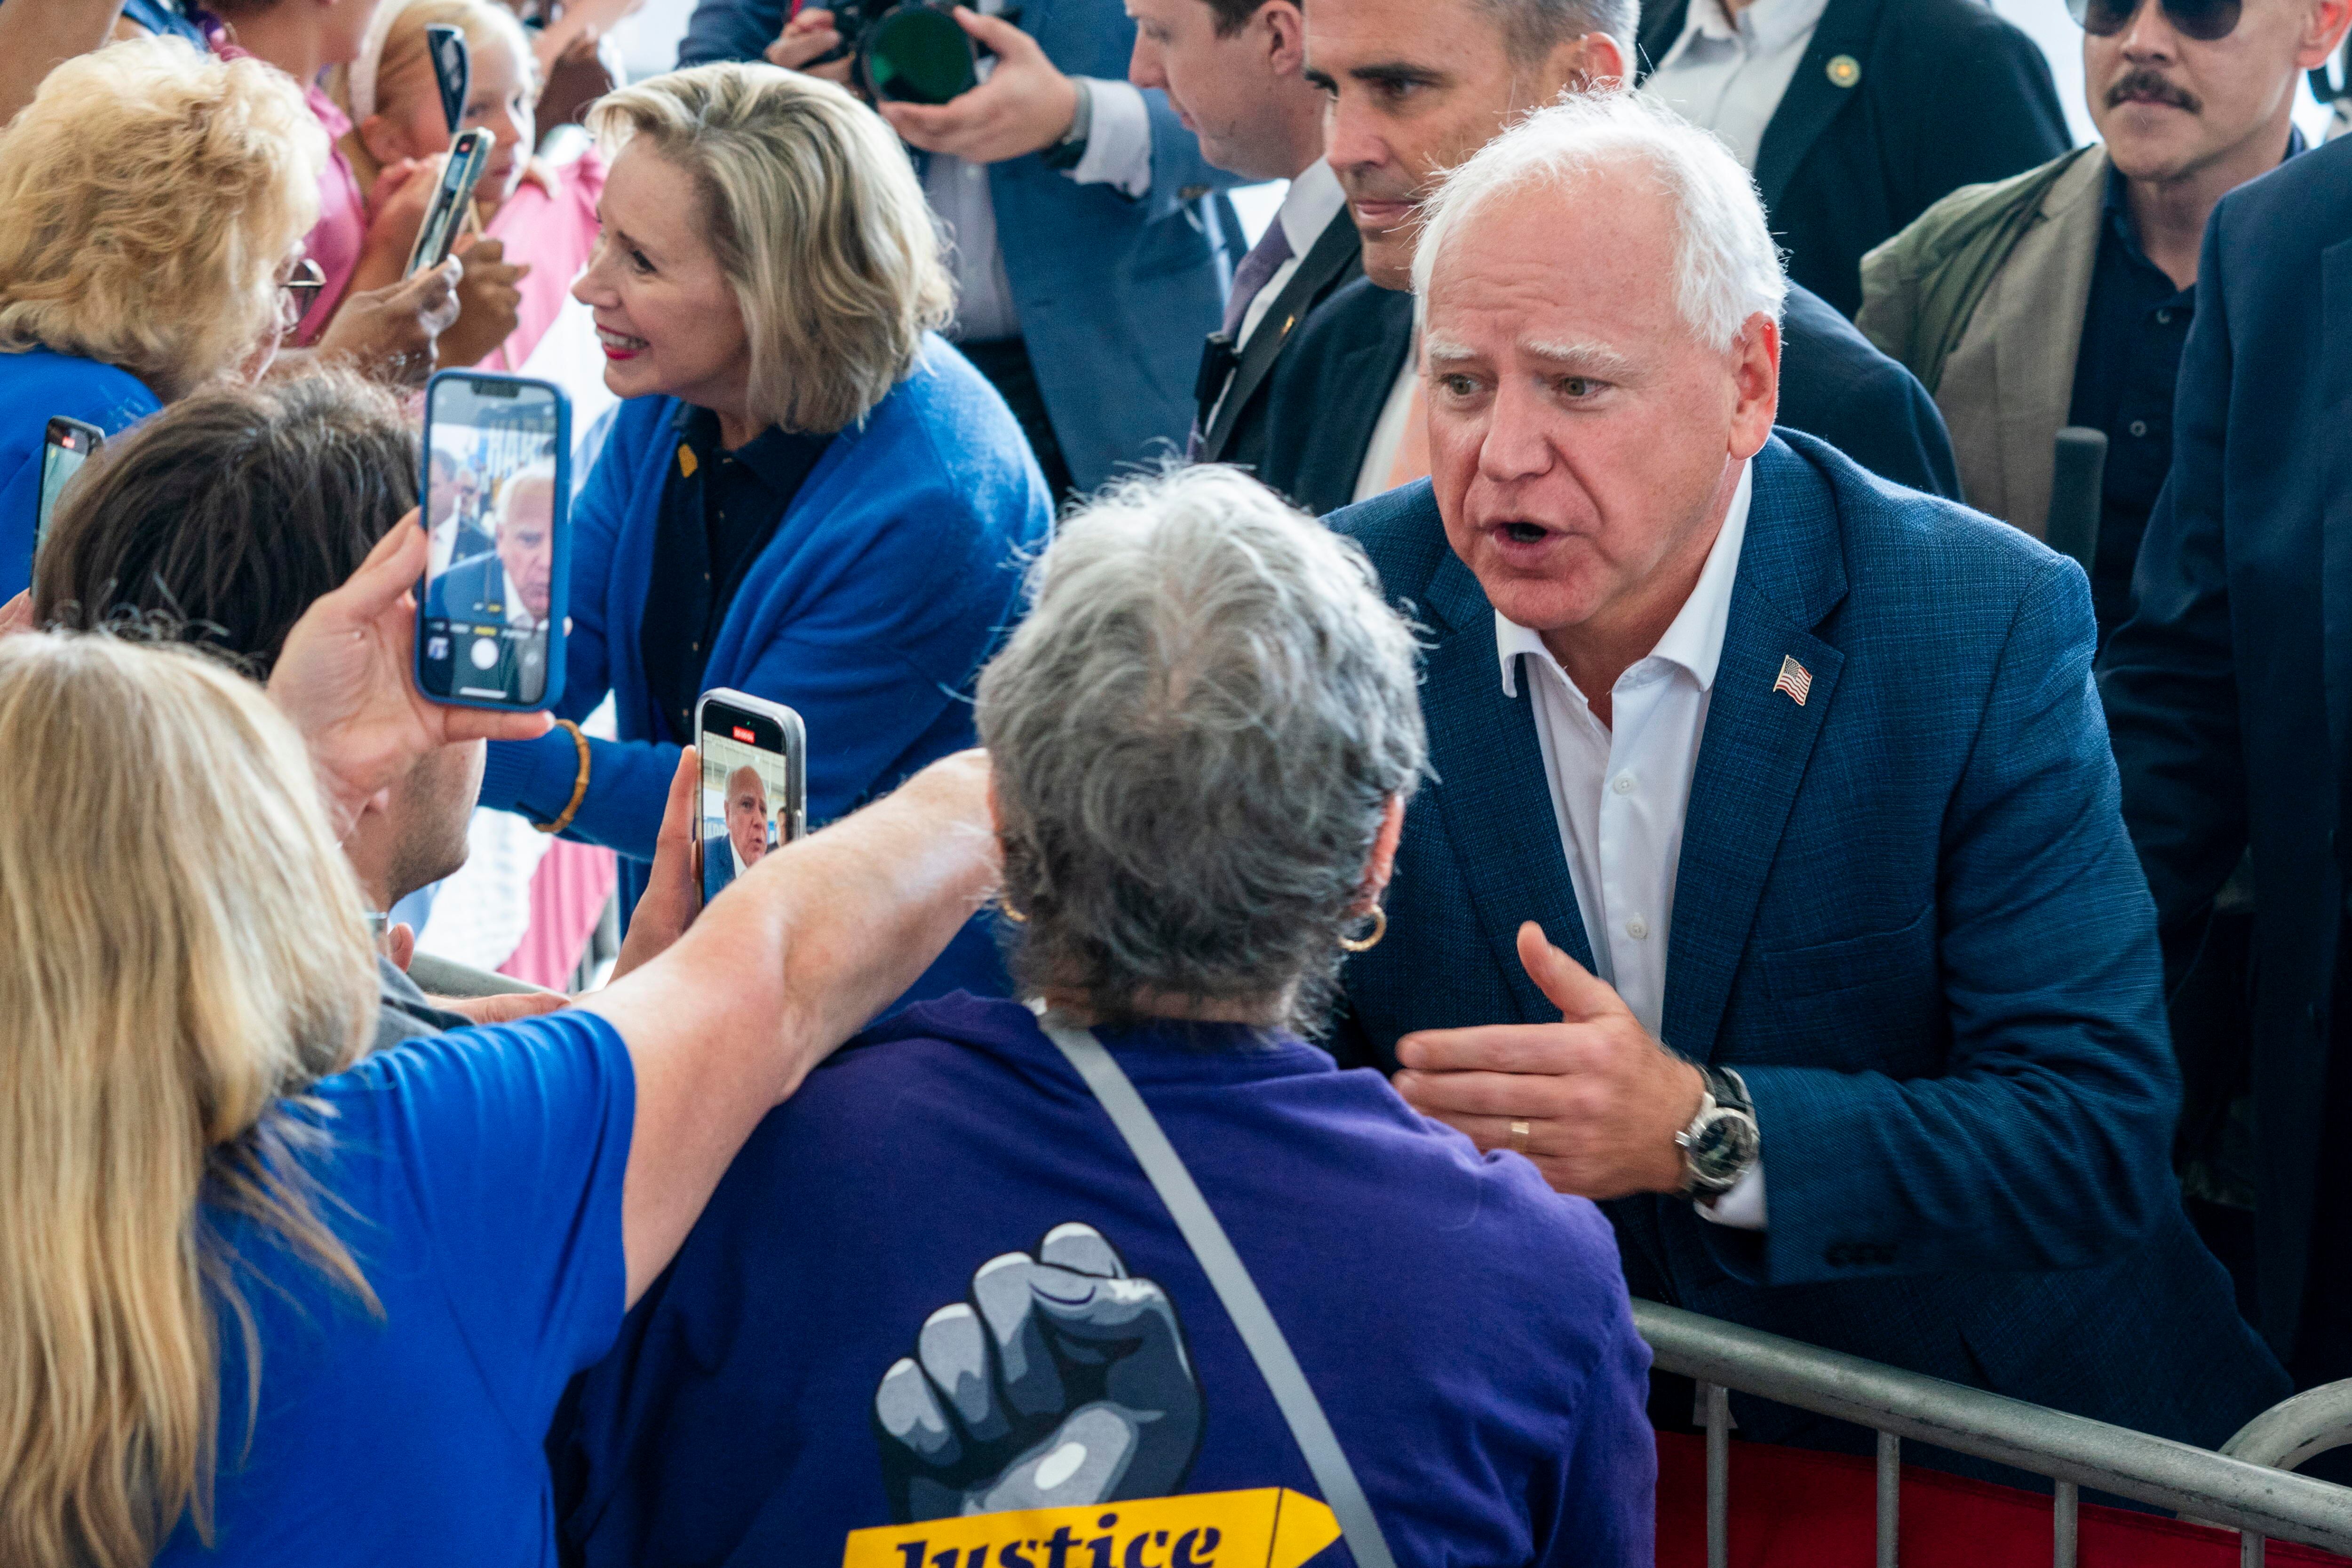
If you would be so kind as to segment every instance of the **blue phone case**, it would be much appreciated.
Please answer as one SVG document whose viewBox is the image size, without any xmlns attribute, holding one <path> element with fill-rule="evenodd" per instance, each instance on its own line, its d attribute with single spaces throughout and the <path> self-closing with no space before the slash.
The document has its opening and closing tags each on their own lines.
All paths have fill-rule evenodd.
<svg viewBox="0 0 2352 1568">
<path fill-rule="evenodd" d="M 551 395 L 556 410 L 555 453 L 556 483 L 551 531 L 550 605 L 546 637 L 546 687 L 538 701 L 507 701 L 434 693 L 426 673 L 428 577 L 421 575 L 416 587 L 417 615 L 412 671 L 419 690 L 436 704 L 530 712 L 552 707 L 561 700 L 565 687 L 571 541 L 572 476 L 572 410 L 568 395 L 553 383 L 535 378 L 474 370 L 438 371 L 427 383 L 419 476 L 420 523 L 429 526 L 433 419 L 436 390 L 446 381 L 488 382 L 541 389 Z"/>
</svg>

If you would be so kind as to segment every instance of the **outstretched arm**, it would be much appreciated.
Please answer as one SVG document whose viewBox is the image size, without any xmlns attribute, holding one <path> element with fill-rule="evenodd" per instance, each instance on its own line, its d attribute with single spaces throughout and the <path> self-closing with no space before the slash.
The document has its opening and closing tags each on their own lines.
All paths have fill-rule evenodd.
<svg viewBox="0 0 2352 1568">
<path fill-rule="evenodd" d="M 982 753 L 969 751 L 932 765 L 884 800 L 764 858 L 671 947 L 582 1004 L 612 1021 L 628 1046 L 636 1078 L 635 1116 L 623 1203 L 629 1301 L 633 1303 L 674 1257 L 734 1155 L 765 1113 L 791 1094 L 807 1072 L 914 981 L 994 889 L 1000 863 L 987 809 L 988 765 Z M 681 758 L 665 814 L 662 838 L 682 848 L 694 810 L 698 774 L 690 753 Z M 659 870 L 676 871 L 678 856 L 669 855 Z"/>
</svg>

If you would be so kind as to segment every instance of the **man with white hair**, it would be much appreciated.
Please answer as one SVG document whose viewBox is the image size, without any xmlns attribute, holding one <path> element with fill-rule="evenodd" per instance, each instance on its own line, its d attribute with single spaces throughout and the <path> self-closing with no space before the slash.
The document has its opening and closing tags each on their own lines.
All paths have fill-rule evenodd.
<svg viewBox="0 0 2352 1568">
<path fill-rule="evenodd" d="M 1410 805 L 1389 906 L 1390 941 L 1348 963 L 1349 1034 L 1420 1110 L 1534 1162 L 1559 1191 L 1610 1202 L 1635 1293 L 1935 1375 L 2210 1447 L 2286 1391 L 2284 1374 L 2235 1312 L 2228 1280 L 2185 1222 L 2167 1159 L 2177 1097 L 2148 897 L 2125 832 L 2090 666 L 2095 636 L 2084 575 L 2069 560 L 1957 504 L 1882 485 L 1822 441 L 1774 428 L 1784 279 L 1752 185 L 1721 144 L 1637 100 L 1620 94 L 1546 109 L 1467 162 L 1433 197 L 1414 264 L 1425 306 L 1433 479 L 1336 517 L 1433 633 L 1423 690 L 1434 781 Z M 1738 1412 L 1752 1436 L 1836 1443 L 1860 1435 L 1760 1404 Z"/>
<path fill-rule="evenodd" d="M 557 475 L 552 461 L 539 461 L 518 469 L 498 487 L 492 551 L 456 563 L 431 584 L 426 615 L 447 624 L 446 641 L 428 636 L 427 663 L 450 666 L 455 687 L 434 689 L 461 695 L 536 702 L 546 680 L 546 626 L 551 615 L 553 584 L 553 516 Z"/>
</svg>

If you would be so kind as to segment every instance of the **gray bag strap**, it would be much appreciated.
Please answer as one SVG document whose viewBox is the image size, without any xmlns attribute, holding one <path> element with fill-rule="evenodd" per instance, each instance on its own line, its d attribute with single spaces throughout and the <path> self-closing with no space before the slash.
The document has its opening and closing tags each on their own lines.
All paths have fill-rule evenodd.
<svg viewBox="0 0 2352 1568">
<path fill-rule="evenodd" d="M 1104 1107 L 1170 1213 L 1228 1313 L 1269 1388 L 1333 1515 L 1358 1568 L 1394 1568 L 1394 1560 L 1360 1483 L 1312 1388 L 1245 1267 L 1181 1159 L 1128 1077 L 1091 1031 L 1043 1016 L 1039 1025 Z"/>
</svg>

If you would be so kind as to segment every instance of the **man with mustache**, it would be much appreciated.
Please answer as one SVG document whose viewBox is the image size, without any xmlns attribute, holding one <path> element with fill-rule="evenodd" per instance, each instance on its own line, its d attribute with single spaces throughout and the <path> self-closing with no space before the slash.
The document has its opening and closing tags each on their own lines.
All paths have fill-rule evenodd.
<svg viewBox="0 0 2352 1568">
<path fill-rule="evenodd" d="M 1332 511 L 1429 473 L 1424 400 L 1418 388 L 1409 276 L 1423 202 L 1442 178 L 1527 111 L 1574 92 L 1615 90 L 1631 78 L 1637 7 L 1628 0 L 1339 0 L 1306 10 L 1307 78 L 1330 100 L 1326 159 L 1337 173 L 1363 239 L 1364 279 L 1340 288 L 1299 329 L 1275 372 L 1261 478 L 1311 511 Z M 1780 408 L 1781 423 L 1829 441 L 1885 479 L 1956 498 L 1958 480 L 1941 419 L 1915 379 L 1878 352 L 1833 308 L 1800 288 L 1790 291 Z"/>
<path fill-rule="evenodd" d="M 2305 70 L 2324 62 L 2344 36 L 2352 5 L 2336 0 L 2071 0 L 2084 37 L 2086 101 L 2103 141 L 2004 182 L 1958 190 L 1864 258 L 1861 326 L 1879 346 L 1908 365 L 1934 394 L 1950 430 L 1969 504 L 2047 538 L 2057 430 L 2069 425 L 2104 430 L 2109 441 L 2095 546 L 2085 552 L 2102 640 L 2131 612 L 2133 561 L 2170 463 L 2174 384 L 2197 300 L 2198 247 L 2208 216 L 2222 195 L 2302 149 L 2289 116 Z"/>
</svg>

